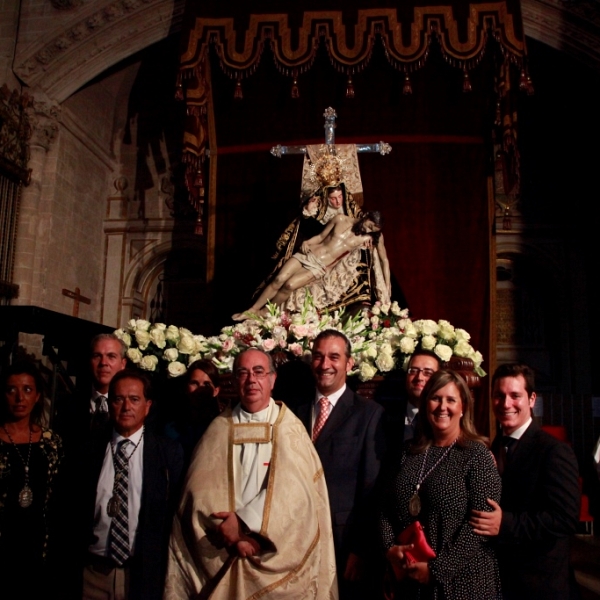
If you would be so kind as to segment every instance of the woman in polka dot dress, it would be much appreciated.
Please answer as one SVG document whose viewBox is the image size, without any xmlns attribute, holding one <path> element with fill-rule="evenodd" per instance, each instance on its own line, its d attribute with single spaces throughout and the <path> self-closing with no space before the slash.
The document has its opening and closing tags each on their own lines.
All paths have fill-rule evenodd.
<svg viewBox="0 0 600 600">
<path fill-rule="evenodd" d="M 400 577 L 395 586 L 395 598 L 427 600 L 492 600 L 501 598 L 499 572 L 492 541 L 474 533 L 468 521 L 471 509 L 491 511 L 486 499 L 490 498 L 499 503 L 501 492 L 501 481 L 492 455 L 485 444 L 485 439 L 477 435 L 472 421 L 473 403 L 467 384 L 456 372 L 441 369 L 431 377 L 422 393 L 417 437 L 405 445 L 399 470 L 388 484 L 383 500 L 380 521 L 380 534 L 387 559 Z M 417 519 L 422 526 L 429 544 L 437 556 L 426 562 L 410 562 L 410 546 L 397 544 L 397 536 Z"/>
</svg>

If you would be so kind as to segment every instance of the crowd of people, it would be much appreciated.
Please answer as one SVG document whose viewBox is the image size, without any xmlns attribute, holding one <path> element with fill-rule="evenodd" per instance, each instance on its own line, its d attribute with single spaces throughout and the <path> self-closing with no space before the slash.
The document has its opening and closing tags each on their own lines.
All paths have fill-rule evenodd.
<svg viewBox="0 0 600 600">
<path fill-rule="evenodd" d="M 59 404 L 54 432 L 41 426 L 44 381 L 31 363 L 15 363 L 3 374 L 0 416 L 0 560 L 6 576 L 21 584 L 15 598 L 61 598 L 155 600 L 281 598 L 435 600 L 571 600 L 579 597 L 569 559 L 569 541 L 577 526 L 579 507 L 578 466 L 572 449 L 538 428 L 531 414 L 536 400 L 533 370 L 522 364 L 502 364 L 492 376 L 492 408 L 500 428 L 492 445 L 475 430 L 472 394 L 461 375 L 444 367 L 434 352 L 416 349 L 406 369 L 404 401 L 389 407 L 361 397 L 346 384 L 353 365 L 349 340 L 337 330 L 322 331 L 313 343 L 311 366 L 317 391 L 294 412 L 272 395 L 277 375 L 270 355 L 254 347 L 236 356 L 232 375 L 240 403 L 230 407 L 219 398 L 221 383 L 217 369 L 208 360 L 190 364 L 183 392 L 170 419 L 157 418 L 151 381 L 144 372 L 127 367 L 124 344 L 113 334 L 100 334 L 91 343 L 90 370 L 93 386 L 85 395 Z"/>
</svg>

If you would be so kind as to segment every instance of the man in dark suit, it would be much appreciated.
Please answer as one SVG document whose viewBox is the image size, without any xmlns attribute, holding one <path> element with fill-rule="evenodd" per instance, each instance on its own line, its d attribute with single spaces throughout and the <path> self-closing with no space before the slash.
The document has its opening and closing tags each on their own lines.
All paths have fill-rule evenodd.
<svg viewBox="0 0 600 600">
<path fill-rule="evenodd" d="M 492 379 L 492 402 L 495 415 L 502 429 L 502 434 L 496 437 L 492 446 L 502 478 L 502 493 L 500 505 L 488 499 L 488 503 L 496 509 L 492 512 L 473 511 L 471 522 L 476 534 L 497 536 L 497 553 L 505 600 L 566 600 L 578 597 L 572 572 L 569 565 L 570 536 L 575 532 L 579 511 L 578 467 L 575 456 L 570 446 L 557 440 L 539 428 L 532 420 L 532 410 L 536 399 L 533 370 L 524 364 L 504 364 L 497 369 Z"/>
<path fill-rule="evenodd" d="M 343 334 L 335 330 L 327 330 L 320 333 L 315 340 L 312 352 L 312 369 L 316 380 L 317 392 L 313 402 L 300 407 L 298 413 L 314 443 L 323 465 L 330 503 L 340 591 L 340 598 L 365 598 L 365 591 L 360 582 L 364 559 L 377 552 L 374 542 L 375 526 L 371 503 L 371 493 L 380 468 L 381 459 L 384 451 L 383 410 L 378 404 L 360 397 L 346 386 L 346 376 L 353 366 L 350 342 Z"/>
<path fill-rule="evenodd" d="M 78 455 L 83 444 L 88 439 L 90 432 L 99 431 L 104 429 L 109 419 L 108 414 L 108 391 L 110 383 L 115 374 L 126 368 L 127 361 L 126 357 L 127 345 L 114 334 L 110 333 L 105 333 L 95 336 L 90 342 L 89 375 L 83 374 L 79 375 L 86 385 L 78 385 L 79 389 L 78 393 L 68 397 L 59 399 L 57 403 L 56 414 L 52 427 L 63 439 L 68 454 Z"/>
<path fill-rule="evenodd" d="M 122 370 L 112 377 L 108 393 L 110 418 L 112 427 L 91 444 L 89 471 L 88 510 L 90 515 L 83 580 L 83 598 L 113 598 L 160 600 L 163 593 L 168 544 L 172 520 L 178 497 L 183 465 L 183 451 L 177 442 L 157 436 L 145 429 L 144 424 L 152 403 L 150 381 L 144 373 L 133 370 Z"/>
</svg>

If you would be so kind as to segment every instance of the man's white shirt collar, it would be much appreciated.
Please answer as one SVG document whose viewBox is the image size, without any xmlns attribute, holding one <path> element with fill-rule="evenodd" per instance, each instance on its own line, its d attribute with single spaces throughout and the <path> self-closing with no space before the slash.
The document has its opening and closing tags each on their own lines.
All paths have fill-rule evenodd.
<svg viewBox="0 0 600 600">
<path fill-rule="evenodd" d="M 324 394 L 317 390 L 314 406 L 318 406 L 319 402 L 322 397 L 326 397 L 329 401 L 333 408 L 341 396 L 342 396 L 346 389 L 347 385 L 345 383 L 340 389 L 332 394 L 328 395 Z"/>
<path fill-rule="evenodd" d="M 509 437 L 519 440 L 525 432 L 532 422 L 532 417 L 529 417 L 528 421 L 523 425 L 509 435 Z"/>
</svg>

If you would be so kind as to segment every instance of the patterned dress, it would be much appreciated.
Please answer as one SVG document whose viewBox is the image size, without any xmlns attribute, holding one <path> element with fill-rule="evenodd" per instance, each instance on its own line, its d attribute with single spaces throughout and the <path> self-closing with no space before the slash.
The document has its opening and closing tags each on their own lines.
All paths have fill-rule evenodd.
<svg viewBox="0 0 600 600">
<path fill-rule="evenodd" d="M 441 457 L 448 448 L 431 446 L 427 454 L 409 454 L 407 445 L 403 451 L 400 470 L 389 483 L 382 504 L 380 519 L 381 538 L 385 551 L 391 547 L 399 534 L 417 518 L 422 525 L 428 541 L 438 556 L 429 562 L 431 580 L 428 585 L 422 585 L 407 577 L 402 583 L 402 599 L 469 600 L 493 600 L 501 597 L 499 571 L 493 548 L 488 538 L 474 534 L 468 522 L 470 510 L 492 510 L 486 502 L 487 497 L 500 502 L 501 482 L 492 455 L 486 447 L 479 443 L 466 441 L 463 447 L 455 445 L 421 484 L 419 492 L 422 508 L 418 517 L 412 517 L 408 510 L 409 501 L 414 492 L 425 458 L 424 475 Z"/>
<path fill-rule="evenodd" d="M 0 561 L 3 573 L 10 574 L 13 581 L 28 582 L 19 592 L 19 599 L 41 598 L 47 581 L 44 572 L 47 562 L 49 531 L 51 527 L 52 511 L 50 507 L 56 478 L 63 455 L 61 438 L 50 430 L 43 428 L 40 441 L 32 444 L 29 462 L 29 486 L 33 493 L 33 503 L 25 509 L 19 505 L 18 498 L 25 482 L 25 475 L 22 459 L 29 455 L 29 443 L 14 445 L 0 440 Z"/>
</svg>

